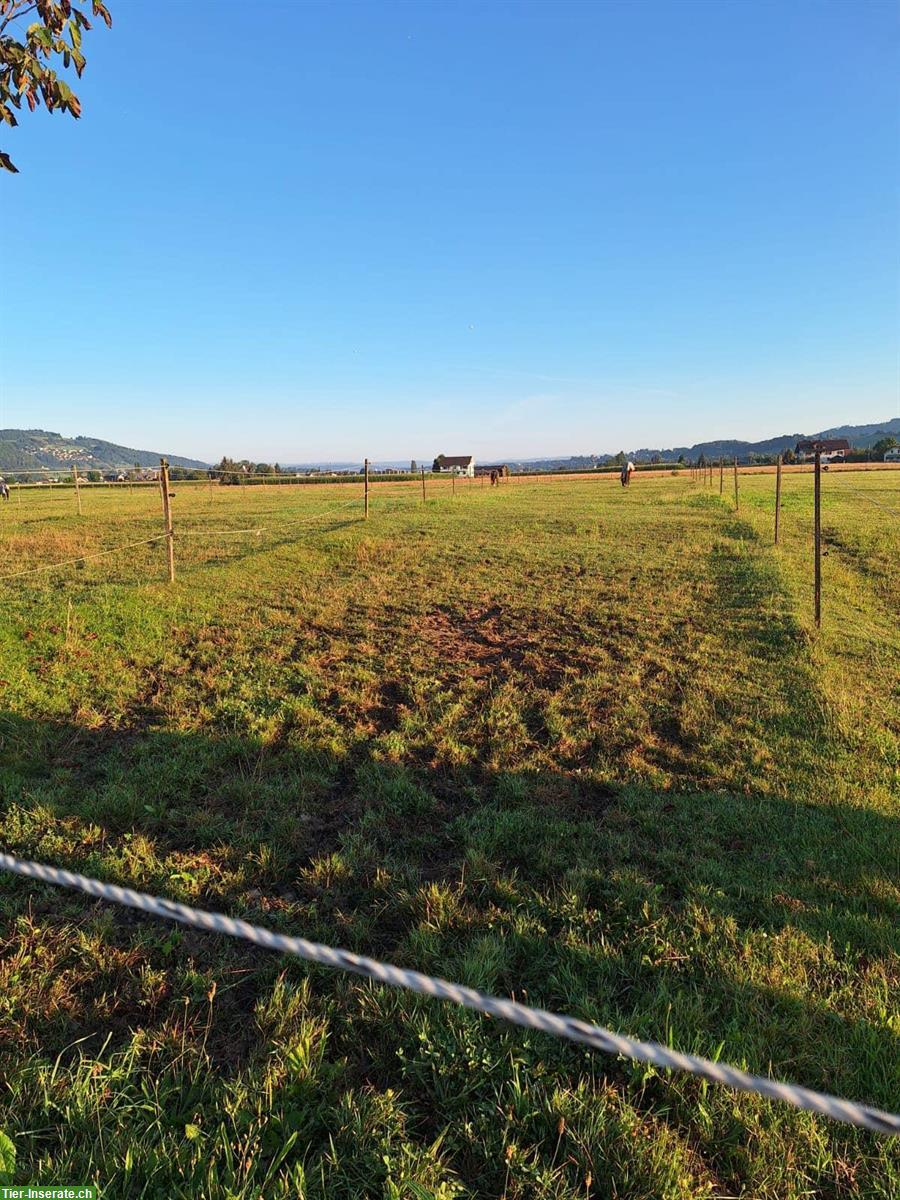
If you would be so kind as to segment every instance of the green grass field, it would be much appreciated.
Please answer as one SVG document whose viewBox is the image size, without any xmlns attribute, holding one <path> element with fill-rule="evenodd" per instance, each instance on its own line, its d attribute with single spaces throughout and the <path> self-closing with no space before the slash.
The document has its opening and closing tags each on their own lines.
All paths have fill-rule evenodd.
<svg viewBox="0 0 900 1200">
<path fill-rule="evenodd" d="M 608 477 L 460 486 L 374 486 L 370 521 L 363 522 L 359 489 L 174 486 L 178 581 L 167 586 L 162 541 L 52 571 L 4 579 L 0 623 L 2 838 L 8 851 L 355 950 L 878 1107 L 900 1108 L 900 472 L 830 472 L 824 477 L 824 627 L 812 626 L 812 476 L 785 475 L 781 546 L 772 547 L 773 476 L 743 475 L 740 506 L 682 475 L 640 475 L 626 492 Z M 0 1159 L 16 1182 L 97 1182 L 105 1197 L 527 1198 L 896 1198 L 900 1192 L 900 1144 L 698 1080 L 611 1058 L 428 1000 L 8 876 L 0 876 L 0 1131 Z M 30 490 L 0 508 L 4 576 L 155 536 L 161 527 L 158 491 L 84 490 L 80 519 L 71 492 Z"/>
</svg>

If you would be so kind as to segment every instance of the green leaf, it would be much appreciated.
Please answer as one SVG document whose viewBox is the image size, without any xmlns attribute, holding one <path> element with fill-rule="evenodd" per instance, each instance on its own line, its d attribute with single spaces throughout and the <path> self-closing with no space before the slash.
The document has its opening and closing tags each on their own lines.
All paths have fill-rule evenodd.
<svg viewBox="0 0 900 1200">
<path fill-rule="evenodd" d="M 53 43 L 53 36 L 51 31 L 38 23 L 34 23 L 27 31 L 26 35 L 29 40 L 36 42 L 40 45 L 47 51 L 51 50 Z"/>
<path fill-rule="evenodd" d="M 16 1150 L 13 1142 L 6 1133 L 0 1130 L 0 1184 L 8 1185 L 12 1183 L 16 1162 Z M 6 157 L 1 151 L 0 160 Z"/>
</svg>

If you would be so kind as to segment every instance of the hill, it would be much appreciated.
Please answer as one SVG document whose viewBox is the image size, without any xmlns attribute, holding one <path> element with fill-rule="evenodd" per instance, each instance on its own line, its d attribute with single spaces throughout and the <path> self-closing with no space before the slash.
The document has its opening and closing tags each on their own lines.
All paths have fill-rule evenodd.
<svg viewBox="0 0 900 1200">
<path fill-rule="evenodd" d="M 657 455 L 664 461 L 676 461 L 680 455 L 695 460 L 702 454 L 708 459 L 718 457 L 745 459 L 753 455 L 774 455 L 793 448 L 800 439 L 807 438 L 821 438 L 842 437 L 847 439 L 854 448 L 867 449 L 885 435 L 900 436 L 900 418 L 893 418 L 885 422 L 860 425 L 842 425 L 810 434 L 800 433 L 779 436 L 755 442 L 724 439 L 661 450 L 643 448 L 632 452 L 632 458 L 645 460 Z"/>
<path fill-rule="evenodd" d="M 0 470 L 11 471 L 59 470 L 74 464 L 83 469 L 110 470 L 125 468 L 159 466 L 160 452 L 133 449 L 90 436 L 66 438 L 58 433 L 39 429 L 0 429 Z M 209 465 L 197 460 L 169 454 L 168 460 L 172 466 L 202 468 Z"/>
<path fill-rule="evenodd" d="M 754 442 L 731 439 L 723 439 L 663 449 L 645 447 L 628 451 L 628 456 L 635 461 L 647 462 L 656 459 L 663 462 L 677 462 L 680 456 L 689 461 L 696 461 L 702 453 L 706 459 L 730 458 L 737 457 L 739 461 L 748 461 L 752 456 L 777 454 L 793 448 L 800 439 L 843 437 L 856 449 L 867 449 L 884 436 L 891 435 L 900 438 L 900 418 L 892 418 L 884 422 L 858 425 L 842 425 L 811 434 L 803 433 L 786 434 Z M 530 468 L 561 467 L 583 470 L 610 462 L 615 457 L 611 452 L 597 455 L 574 455 L 568 458 L 543 458 L 515 461 L 510 460 L 512 466 Z"/>
</svg>

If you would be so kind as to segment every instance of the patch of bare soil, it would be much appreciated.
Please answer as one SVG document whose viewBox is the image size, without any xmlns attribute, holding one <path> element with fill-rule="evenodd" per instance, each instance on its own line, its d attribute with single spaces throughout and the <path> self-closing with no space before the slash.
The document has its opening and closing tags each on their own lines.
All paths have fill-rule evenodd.
<svg viewBox="0 0 900 1200">
<path fill-rule="evenodd" d="M 458 664 L 470 678 L 483 679 L 507 675 L 514 671 L 529 675 L 538 686 L 555 687 L 561 682 L 568 664 L 558 650 L 548 646 L 546 638 L 537 630 L 530 628 L 520 618 L 509 616 L 497 603 L 486 607 L 476 607 L 463 610 L 442 606 L 420 618 L 414 629 L 415 635 L 445 666 Z"/>
</svg>

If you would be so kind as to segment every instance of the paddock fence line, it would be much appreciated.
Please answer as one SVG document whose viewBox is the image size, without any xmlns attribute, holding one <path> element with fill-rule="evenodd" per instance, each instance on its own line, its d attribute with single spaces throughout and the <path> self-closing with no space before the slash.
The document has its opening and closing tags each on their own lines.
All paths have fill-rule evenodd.
<svg viewBox="0 0 900 1200">
<path fill-rule="evenodd" d="M 186 537 L 223 537 L 252 534 L 258 535 L 309 524 L 313 521 L 329 519 L 334 515 L 358 503 L 355 499 L 341 503 L 330 510 L 318 512 L 294 520 L 240 529 L 198 529 L 176 530 L 170 535 L 175 542 Z M 0 576 L 0 582 L 36 574 L 49 572 L 168 539 L 170 534 L 166 532 L 150 537 L 122 544 L 96 552 L 32 567 Z"/>
<path fill-rule="evenodd" d="M 283 935 L 223 914 L 209 912 L 40 863 L 20 859 L 0 851 L 0 869 L 35 880 L 73 889 L 94 897 L 197 928 L 243 939 L 264 948 L 294 955 L 310 962 L 356 974 L 378 982 L 447 1001 L 516 1025 L 589 1046 L 602 1052 L 650 1063 L 667 1070 L 685 1072 L 711 1081 L 772 1099 L 855 1126 L 886 1135 L 900 1135 L 900 1116 L 802 1087 L 756 1076 L 734 1067 L 697 1056 L 684 1054 L 658 1043 L 638 1041 L 566 1015 L 556 1014 L 506 999 L 494 997 L 462 985 L 301 938 Z"/>
</svg>

